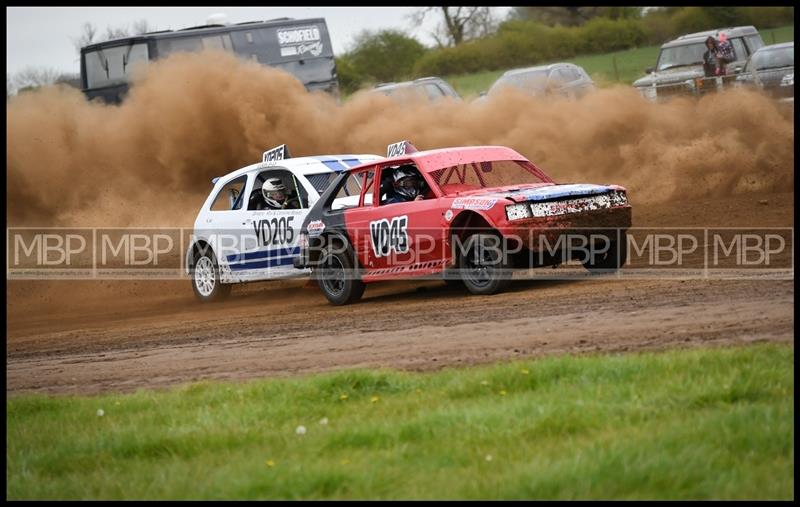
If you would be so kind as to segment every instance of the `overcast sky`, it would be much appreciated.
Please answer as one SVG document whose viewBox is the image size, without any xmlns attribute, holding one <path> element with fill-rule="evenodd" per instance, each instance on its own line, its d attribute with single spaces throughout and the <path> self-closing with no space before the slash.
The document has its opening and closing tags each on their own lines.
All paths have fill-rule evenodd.
<svg viewBox="0 0 800 507">
<path fill-rule="evenodd" d="M 286 17 L 296 18 L 325 17 L 335 53 L 340 54 L 350 48 L 355 35 L 366 28 L 371 30 L 393 28 L 402 30 L 429 47 L 435 43 L 428 33 L 434 29 L 438 18 L 430 15 L 423 26 L 414 27 L 407 16 L 420 7 L 150 7 L 7 7 L 7 73 L 16 73 L 28 66 L 53 68 L 66 73 L 80 73 L 78 54 L 72 41 L 80 35 L 83 23 L 90 22 L 102 33 L 108 27 L 131 27 L 134 21 L 145 19 L 151 30 L 179 29 L 204 24 L 209 14 L 224 13 L 230 23 Z M 496 14 L 505 18 L 510 7 L 495 7 Z"/>
</svg>

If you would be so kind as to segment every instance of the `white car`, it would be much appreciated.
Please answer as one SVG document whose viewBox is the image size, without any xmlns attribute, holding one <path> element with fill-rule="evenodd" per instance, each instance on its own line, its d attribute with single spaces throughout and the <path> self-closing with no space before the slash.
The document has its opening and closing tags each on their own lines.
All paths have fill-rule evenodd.
<svg viewBox="0 0 800 507">
<path fill-rule="evenodd" d="M 310 269 L 300 270 L 293 268 L 293 259 L 299 252 L 299 230 L 308 212 L 328 186 L 340 172 L 360 164 L 380 160 L 385 157 L 370 154 L 352 155 L 326 155 L 307 157 L 289 158 L 287 146 L 283 145 L 265 152 L 261 162 L 247 166 L 213 180 L 214 186 L 198 213 L 186 255 L 186 272 L 191 277 L 194 293 L 202 301 L 215 301 L 226 297 L 235 283 L 303 276 L 310 274 Z M 262 185 L 266 178 L 280 178 L 288 191 L 287 199 L 294 199 L 297 204 L 296 209 L 263 209 Z"/>
</svg>

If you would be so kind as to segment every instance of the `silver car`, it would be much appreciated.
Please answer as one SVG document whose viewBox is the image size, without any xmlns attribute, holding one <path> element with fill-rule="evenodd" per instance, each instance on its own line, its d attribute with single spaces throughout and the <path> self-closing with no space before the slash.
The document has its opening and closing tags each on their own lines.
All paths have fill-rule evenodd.
<svg viewBox="0 0 800 507">
<path fill-rule="evenodd" d="M 505 87 L 513 87 L 524 91 L 534 96 L 542 97 L 549 96 L 563 96 L 573 98 L 579 98 L 596 89 L 593 81 L 582 67 L 569 63 L 556 63 L 547 65 L 509 70 L 496 80 L 487 92 L 482 92 L 481 96 L 493 96 Z"/>
<path fill-rule="evenodd" d="M 460 101 L 461 97 L 447 82 L 440 78 L 436 77 L 424 77 L 412 81 L 384 83 L 378 85 L 369 92 L 376 93 L 380 93 L 400 101 L 409 98 L 420 97 L 431 102 L 435 102 L 447 98 Z"/>
<path fill-rule="evenodd" d="M 741 74 L 737 78 L 737 84 L 756 87 L 781 102 L 793 103 L 794 93 L 794 46 L 792 42 L 763 46 L 749 58 Z"/>
</svg>

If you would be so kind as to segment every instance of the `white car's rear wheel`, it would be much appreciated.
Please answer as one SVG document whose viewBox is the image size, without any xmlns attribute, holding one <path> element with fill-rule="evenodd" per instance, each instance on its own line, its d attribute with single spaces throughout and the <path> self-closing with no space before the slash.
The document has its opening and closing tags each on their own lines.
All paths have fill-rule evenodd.
<svg viewBox="0 0 800 507">
<path fill-rule="evenodd" d="M 218 266 L 213 253 L 203 253 L 197 260 L 194 265 L 192 272 L 192 286 L 195 294 L 198 299 L 203 302 L 209 302 L 218 301 L 224 299 L 230 294 L 231 288 L 231 284 L 224 284 L 220 283 Z"/>
</svg>

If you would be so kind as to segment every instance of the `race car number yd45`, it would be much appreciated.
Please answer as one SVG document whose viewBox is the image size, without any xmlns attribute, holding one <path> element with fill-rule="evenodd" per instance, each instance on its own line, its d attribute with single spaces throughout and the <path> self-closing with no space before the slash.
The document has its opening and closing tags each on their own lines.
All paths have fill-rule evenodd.
<svg viewBox="0 0 800 507">
<path fill-rule="evenodd" d="M 386 257 L 393 251 L 397 253 L 404 253 L 408 252 L 408 233 L 407 229 L 408 221 L 408 216 L 393 217 L 390 221 L 386 218 L 369 223 L 372 247 L 376 257 Z"/>
</svg>

